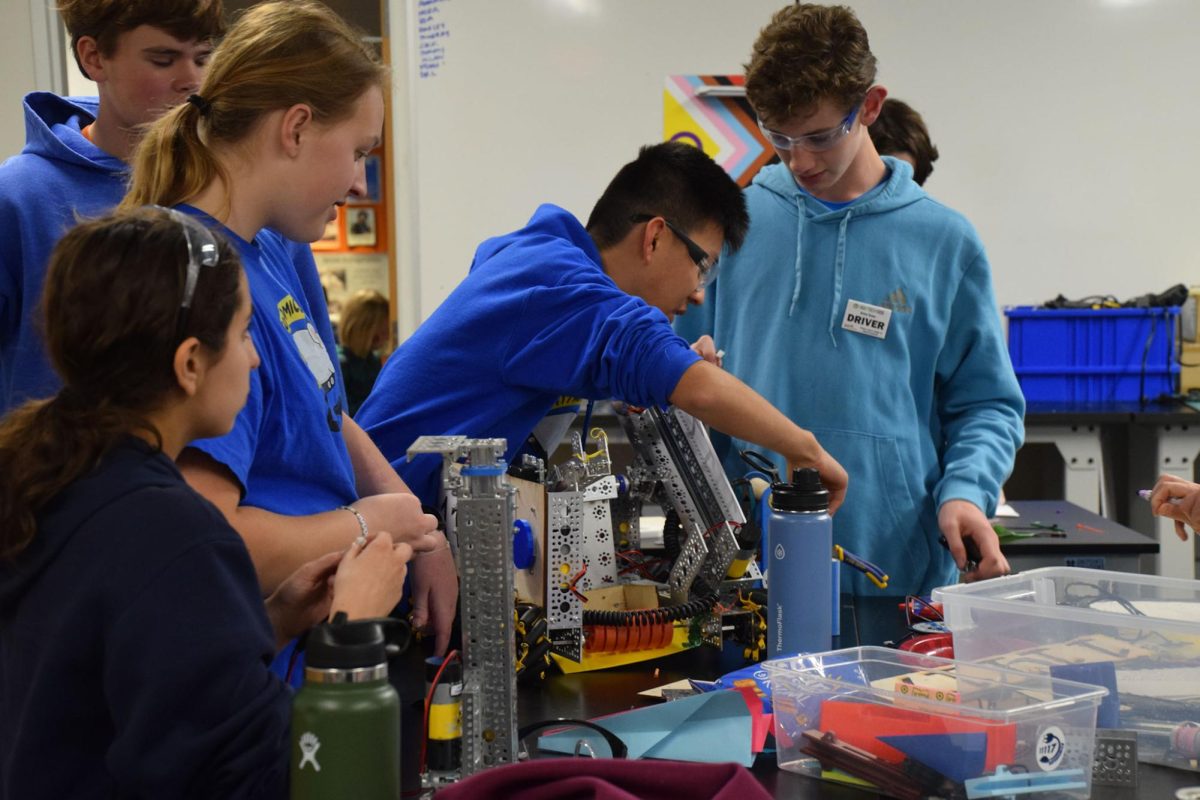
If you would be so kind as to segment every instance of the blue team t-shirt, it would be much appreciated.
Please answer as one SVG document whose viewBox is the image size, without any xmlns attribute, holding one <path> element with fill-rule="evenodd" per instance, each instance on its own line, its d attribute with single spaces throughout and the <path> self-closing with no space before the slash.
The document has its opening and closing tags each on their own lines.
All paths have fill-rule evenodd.
<svg viewBox="0 0 1200 800">
<path fill-rule="evenodd" d="M 190 444 L 231 469 L 243 488 L 242 504 L 282 514 L 301 516 L 323 512 L 354 501 L 357 497 L 353 470 L 342 433 L 343 393 L 335 367 L 316 326 L 285 239 L 265 229 L 248 242 L 206 214 L 183 204 L 179 209 L 198 217 L 236 246 L 246 272 L 253 305 L 252 337 L 262 362 L 252 374 L 248 399 L 231 432 L 223 437 L 195 441 Z"/>
</svg>

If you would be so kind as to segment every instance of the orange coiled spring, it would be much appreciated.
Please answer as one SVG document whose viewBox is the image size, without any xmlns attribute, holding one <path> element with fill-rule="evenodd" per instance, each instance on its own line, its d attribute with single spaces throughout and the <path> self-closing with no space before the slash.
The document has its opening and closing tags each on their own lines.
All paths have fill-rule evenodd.
<svg viewBox="0 0 1200 800">
<path fill-rule="evenodd" d="M 667 646 L 673 639 L 673 623 L 635 622 L 629 625 L 590 625 L 584 627 L 584 651 L 592 654 L 623 653 L 657 649 Z"/>
</svg>

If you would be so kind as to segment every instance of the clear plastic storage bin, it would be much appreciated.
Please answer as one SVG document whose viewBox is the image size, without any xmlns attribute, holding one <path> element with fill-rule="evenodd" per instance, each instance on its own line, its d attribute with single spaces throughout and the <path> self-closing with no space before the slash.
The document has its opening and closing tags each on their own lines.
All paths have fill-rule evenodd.
<svg viewBox="0 0 1200 800">
<path fill-rule="evenodd" d="M 867 781 L 889 796 L 917 800 L 922 797 L 967 798 L 1019 794 L 1030 797 L 1089 797 L 1097 707 L 1107 690 L 1096 686 L 985 665 L 971 664 L 884 648 L 861 647 L 764 662 L 770 677 L 779 768 L 848 782 Z"/>
<path fill-rule="evenodd" d="M 953 634 L 955 658 L 1032 673 L 1059 675 L 1115 688 L 1115 697 L 1100 708 L 1100 727 L 1119 727 L 1137 731 L 1138 759 L 1196 771 L 1200 747 L 1200 606 L 1200 581 L 1076 568 L 1050 566 L 1009 576 L 934 590 L 934 599 L 942 601 L 945 620 Z"/>
</svg>

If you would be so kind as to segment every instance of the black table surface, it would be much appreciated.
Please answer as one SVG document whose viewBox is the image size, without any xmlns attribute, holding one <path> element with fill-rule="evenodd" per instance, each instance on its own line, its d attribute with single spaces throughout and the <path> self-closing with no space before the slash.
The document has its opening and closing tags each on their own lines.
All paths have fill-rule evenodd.
<svg viewBox="0 0 1200 800">
<path fill-rule="evenodd" d="M 1159 552 L 1159 544 L 1155 539 L 1123 526 L 1069 502 L 1060 500 L 1027 500 L 1008 503 L 1020 516 L 997 518 L 993 522 L 1008 528 L 1025 528 L 1037 523 L 1048 525 L 1057 524 L 1066 533 L 1065 537 L 1045 537 L 1025 538 L 1002 543 L 1001 549 L 1006 555 L 1059 554 L 1083 552 L 1101 554 L 1151 554 Z"/>
<path fill-rule="evenodd" d="M 1136 401 L 1129 401 L 1102 403 L 1076 403 L 1066 401 L 1034 402 L 1026 404 L 1025 421 L 1029 426 L 1050 425 L 1123 424 L 1135 421 L 1156 424 L 1200 422 L 1200 413 L 1181 401 L 1149 402 L 1143 404 Z"/>
<path fill-rule="evenodd" d="M 710 680 L 745 665 L 738 652 L 702 647 L 651 661 L 607 670 L 552 676 L 540 685 L 522 686 L 518 694 L 518 719 L 520 725 L 560 717 L 586 719 L 661 702 L 641 696 L 637 692 L 686 678 Z M 903 597 L 848 598 L 843 601 L 841 634 L 835 641 L 835 647 L 881 644 L 905 635 L 904 619 L 899 607 Z M 751 771 L 774 798 L 860 800 L 881 795 L 777 769 L 774 753 L 759 755 Z M 1136 790 L 1094 786 L 1091 795 L 1098 800 L 1131 800 L 1135 798 L 1172 798 L 1177 788 L 1200 785 L 1200 773 L 1184 771 L 1139 763 L 1139 785 Z"/>
</svg>

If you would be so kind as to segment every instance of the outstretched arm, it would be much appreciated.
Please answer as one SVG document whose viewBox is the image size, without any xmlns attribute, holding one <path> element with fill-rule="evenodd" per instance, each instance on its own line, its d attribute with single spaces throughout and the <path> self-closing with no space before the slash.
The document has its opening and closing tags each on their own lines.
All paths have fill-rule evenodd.
<svg viewBox="0 0 1200 800">
<path fill-rule="evenodd" d="M 821 446 L 810 432 L 799 427 L 748 386 L 730 374 L 705 361 L 698 361 L 686 370 L 669 398 L 671 403 L 725 434 L 748 441 L 783 455 L 788 462 L 789 470 L 800 467 L 815 467 L 819 471 L 823 485 L 830 491 L 830 511 L 835 511 L 843 502 L 848 481 L 846 471 Z"/>
</svg>

